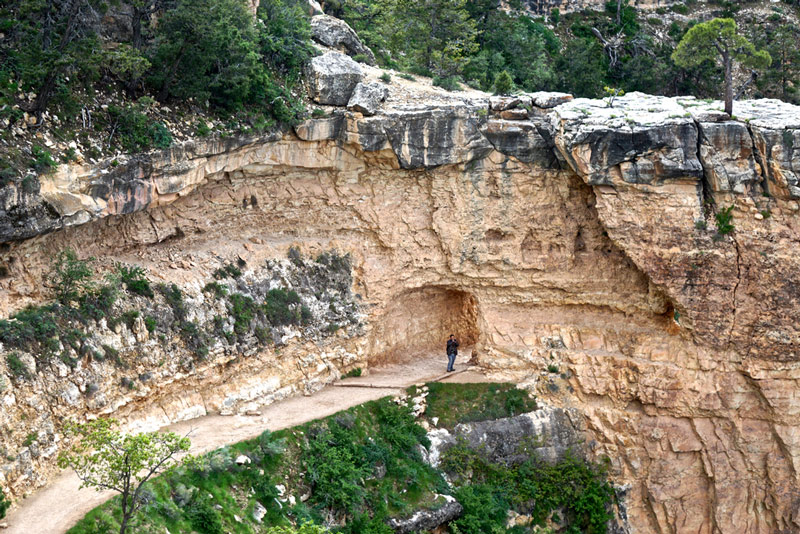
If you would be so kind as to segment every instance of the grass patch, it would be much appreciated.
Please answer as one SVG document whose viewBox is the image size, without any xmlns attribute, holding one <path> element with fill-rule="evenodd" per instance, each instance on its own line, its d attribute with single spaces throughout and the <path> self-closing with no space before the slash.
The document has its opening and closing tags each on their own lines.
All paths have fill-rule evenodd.
<svg viewBox="0 0 800 534">
<path fill-rule="evenodd" d="M 439 417 L 438 427 L 453 428 L 456 424 L 509 417 L 536 410 L 536 401 L 530 398 L 527 392 L 516 388 L 511 384 L 480 383 L 476 384 L 447 384 L 435 382 L 427 384 L 429 390 L 426 413 L 427 418 Z M 410 388 L 411 396 L 415 394 L 415 388 Z"/>
</svg>

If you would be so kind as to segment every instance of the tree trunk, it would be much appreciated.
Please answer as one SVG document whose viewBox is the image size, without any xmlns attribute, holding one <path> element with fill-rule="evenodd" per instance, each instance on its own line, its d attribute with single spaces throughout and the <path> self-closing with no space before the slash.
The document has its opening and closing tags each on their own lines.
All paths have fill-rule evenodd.
<svg viewBox="0 0 800 534">
<path fill-rule="evenodd" d="M 623 0 L 617 0 L 616 21 L 617 26 L 621 25 L 621 13 Z"/>
<path fill-rule="evenodd" d="M 120 529 L 119 534 L 126 534 L 127 526 L 130 518 L 131 512 L 131 507 L 128 502 L 128 495 L 126 490 L 122 495 L 121 504 L 121 510 L 122 516 L 120 524 Z"/>
<path fill-rule="evenodd" d="M 723 60 L 725 72 L 725 113 L 732 116 L 733 96 L 732 66 L 732 60 L 729 54 L 723 54 Z"/>
</svg>

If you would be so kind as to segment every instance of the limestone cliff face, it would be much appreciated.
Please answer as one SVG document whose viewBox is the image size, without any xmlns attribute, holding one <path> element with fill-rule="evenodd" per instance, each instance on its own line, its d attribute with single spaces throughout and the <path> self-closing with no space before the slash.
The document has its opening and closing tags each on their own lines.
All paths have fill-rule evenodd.
<svg viewBox="0 0 800 534">
<path fill-rule="evenodd" d="M 67 245 L 105 261 L 118 259 L 146 266 L 153 278 L 189 286 L 200 284 L 223 258 L 241 256 L 250 265 L 280 257 L 293 245 L 309 256 L 332 249 L 352 255 L 354 292 L 360 294 L 364 328 L 316 345 L 312 340 L 291 349 L 291 358 L 322 352 L 351 355 L 315 376 L 280 369 L 281 355 L 262 350 L 231 367 L 215 363 L 204 372 L 177 375 L 168 395 L 143 396 L 121 414 L 132 423 L 160 409 L 161 422 L 188 416 L 177 408 L 190 395 L 213 389 L 202 410 L 220 410 L 224 396 L 270 378 L 278 388 L 302 389 L 306 380 L 328 381 L 347 366 L 405 357 L 437 346 L 452 329 L 475 341 L 474 360 L 488 370 L 515 378 L 550 401 L 584 414 L 591 454 L 611 458 L 614 482 L 630 485 L 625 505 L 634 532 L 800 532 L 800 429 L 798 413 L 800 274 L 798 196 L 800 109 L 770 101 L 737 103 L 735 122 L 721 116 L 718 103 L 629 95 L 613 103 L 542 94 L 496 100 L 477 93 L 426 93 L 394 83 L 382 112 L 370 117 L 340 109 L 268 138 L 204 142 L 138 158 L 117 168 L 66 168 L 42 180 L 40 193 L 7 192 L 0 229 L 5 245 L 0 255 L 10 274 L 0 282 L 5 310 L 42 300 L 42 274 L 53 252 Z M 734 232 L 717 236 L 715 214 L 732 205 Z M 12 385 L 8 406 L 24 405 L 36 393 L 29 387 Z M 87 406 L 68 407 L 53 397 L 59 415 L 94 413 Z M 18 469 L 6 475 L 21 493 L 28 487 Z M 9 437 L 20 454 L 27 425 Z M 44 367 L 36 380 L 59 384 Z M 65 370 L 61 381 L 76 381 L 74 371 Z"/>
</svg>

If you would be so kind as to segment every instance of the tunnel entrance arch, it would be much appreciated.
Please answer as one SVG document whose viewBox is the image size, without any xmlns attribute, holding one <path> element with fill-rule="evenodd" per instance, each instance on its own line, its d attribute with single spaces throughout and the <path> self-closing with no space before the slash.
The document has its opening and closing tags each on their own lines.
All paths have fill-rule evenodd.
<svg viewBox="0 0 800 534">
<path fill-rule="evenodd" d="M 477 299 L 470 293 L 457 289 L 435 286 L 430 286 L 403 291 L 396 295 L 376 322 L 369 361 L 371 365 L 407 362 L 432 353 L 444 353 L 446 340 L 451 333 L 456 335 L 459 339 L 462 349 L 474 345 L 479 339 L 479 309 Z"/>
</svg>

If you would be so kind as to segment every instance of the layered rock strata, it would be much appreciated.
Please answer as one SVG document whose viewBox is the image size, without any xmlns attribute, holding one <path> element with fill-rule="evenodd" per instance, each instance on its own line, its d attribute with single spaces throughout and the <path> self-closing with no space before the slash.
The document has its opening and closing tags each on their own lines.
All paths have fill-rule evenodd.
<svg viewBox="0 0 800 534">
<path fill-rule="evenodd" d="M 614 482 L 631 485 L 625 508 L 635 532 L 797 532 L 800 528 L 798 391 L 800 335 L 794 315 L 800 304 L 798 188 L 800 109 L 769 100 L 736 103 L 736 121 L 721 116 L 719 103 L 631 94 L 609 103 L 545 94 L 491 100 L 480 93 L 449 94 L 393 83 L 384 106 L 371 117 L 340 109 L 269 138 L 201 143 L 138 159 L 115 169 L 68 167 L 42 179 L 41 194 L 8 193 L 0 226 L 4 240 L 30 238 L 7 243 L 1 257 L 9 273 L 1 282 L 6 310 L 42 298 L 41 279 L 51 254 L 67 245 L 102 259 L 117 257 L 149 267 L 152 276 L 189 283 L 206 275 L 219 258 L 239 254 L 248 259 L 284 256 L 291 245 L 311 255 L 333 248 L 353 256 L 354 290 L 363 298 L 366 328 L 357 341 L 365 347 L 358 361 L 406 357 L 435 346 L 451 330 L 468 332 L 476 341 L 474 360 L 487 369 L 516 378 L 552 402 L 583 414 L 590 455 L 610 457 Z M 716 226 L 731 205 L 733 232 L 720 235 Z M 24 404 L 31 391 L 16 387 L 5 394 Z M 188 256 L 199 266 L 193 269 L 168 268 Z M 12 436 L 16 452 L 23 450 L 21 432 Z"/>
</svg>

